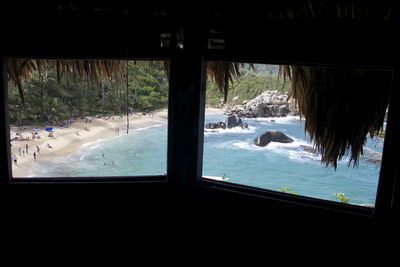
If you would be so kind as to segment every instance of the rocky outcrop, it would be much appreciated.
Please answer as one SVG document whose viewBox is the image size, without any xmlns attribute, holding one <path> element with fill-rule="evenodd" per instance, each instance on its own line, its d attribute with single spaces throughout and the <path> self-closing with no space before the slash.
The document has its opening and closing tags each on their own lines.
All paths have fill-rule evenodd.
<svg viewBox="0 0 400 267">
<path fill-rule="evenodd" d="M 209 123 L 205 124 L 205 128 L 208 129 L 217 129 L 219 128 L 226 129 L 226 125 L 225 122 L 220 121 L 222 122 Z"/>
<path fill-rule="evenodd" d="M 228 129 L 236 127 L 247 128 L 248 128 L 248 124 L 242 122 L 241 118 L 238 117 L 234 115 L 231 115 L 226 118 L 225 122 L 222 121 L 213 123 L 209 123 L 205 124 L 205 129 L 220 129 L 218 128 L 224 129 L 228 128 Z"/>
<path fill-rule="evenodd" d="M 279 131 L 267 131 L 262 134 L 254 139 L 253 141 L 255 145 L 260 146 L 265 146 L 269 144 L 271 142 L 290 143 L 292 143 L 294 140 L 283 133 Z"/>
<path fill-rule="evenodd" d="M 235 105 L 226 109 L 227 114 L 235 114 L 240 117 L 252 118 L 259 117 L 284 117 L 288 115 L 295 115 L 295 111 L 290 109 L 289 106 L 294 106 L 288 103 L 288 98 L 287 94 L 282 94 L 276 90 L 274 91 L 266 91 L 260 95 L 253 99 L 249 101 L 244 101 L 239 105 Z"/>
</svg>

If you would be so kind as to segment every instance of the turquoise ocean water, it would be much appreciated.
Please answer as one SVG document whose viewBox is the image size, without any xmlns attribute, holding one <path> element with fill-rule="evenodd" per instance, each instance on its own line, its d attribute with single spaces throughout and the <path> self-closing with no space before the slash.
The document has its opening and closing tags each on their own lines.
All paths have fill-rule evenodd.
<svg viewBox="0 0 400 267">
<path fill-rule="evenodd" d="M 271 122 L 271 118 L 243 119 L 249 126 L 248 130 L 237 128 L 204 133 L 204 146 L 203 175 L 218 176 L 225 174 L 229 182 L 280 191 L 280 187 L 288 187 L 293 192 L 301 195 L 330 200 L 336 200 L 332 195 L 341 192 L 351 199 L 349 203 L 360 204 L 374 204 L 375 200 L 380 167 L 361 158 L 358 168 L 348 167 L 346 159 L 340 161 L 336 171 L 331 167 L 324 167 L 320 162 L 320 156 L 304 151 L 303 146 L 310 146 L 309 138 L 304 134 L 304 122 L 297 117 L 287 117 L 285 118 L 274 118 L 275 122 Z M 128 135 L 124 134 L 111 138 L 90 143 L 83 146 L 76 152 L 64 157 L 54 158 L 46 162 L 37 161 L 30 175 L 41 177 L 113 176 L 146 175 L 162 174 L 166 171 L 167 159 L 167 123 L 160 123 L 152 126 L 131 131 Z M 280 130 L 295 140 L 291 144 L 271 143 L 264 147 L 258 147 L 253 144 L 253 139 L 260 134 L 268 130 Z M 382 151 L 383 139 L 369 139 L 367 146 L 376 151 Z M 206 122 L 216 122 L 225 120 L 226 115 L 220 114 L 206 115 Z"/>
<path fill-rule="evenodd" d="M 46 177 L 80 177 L 113 176 L 148 175 L 162 174 L 166 172 L 167 158 L 167 123 L 159 123 L 151 126 L 139 129 L 133 130 L 128 134 L 121 134 L 111 138 L 99 140 L 81 146 L 79 150 L 65 157 L 58 157 L 54 158 L 50 161 L 43 162 L 37 161 L 32 171 L 31 176 Z"/>
<path fill-rule="evenodd" d="M 266 118 L 246 119 L 242 120 L 249 124 L 249 130 L 235 128 L 213 132 L 205 133 L 203 175 L 218 176 L 224 174 L 230 182 L 279 191 L 284 187 L 289 188 L 291 192 L 301 195 L 330 200 L 337 200 L 333 195 L 340 192 L 345 194 L 353 204 L 374 204 L 376 196 L 379 177 L 380 167 L 361 158 L 357 168 L 349 167 L 347 159 L 339 160 L 337 171 L 332 167 L 326 167 L 320 163 L 320 156 L 309 152 L 304 151 L 304 146 L 311 146 L 310 141 L 304 130 L 304 122 L 298 117 L 286 117 L 284 118 Z M 288 144 L 272 142 L 265 147 L 259 147 L 253 144 L 253 139 L 267 130 L 279 130 L 294 139 L 293 143 Z M 383 139 L 368 139 L 366 146 L 381 153 L 383 146 Z M 206 116 L 206 123 L 225 120 L 225 116 L 220 114 Z"/>
</svg>

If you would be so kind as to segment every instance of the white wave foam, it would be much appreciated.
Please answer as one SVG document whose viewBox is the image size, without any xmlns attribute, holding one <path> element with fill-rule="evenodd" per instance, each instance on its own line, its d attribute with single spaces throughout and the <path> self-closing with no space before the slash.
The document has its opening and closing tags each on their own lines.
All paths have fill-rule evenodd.
<svg viewBox="0 0 400 267">
<path fill-rule="evenodd" d="M 136 129 L 132 130 L 135 131 L 140 131 L 145 130 L 151 128 L 160 127 L 164 125 L 162 124 L 155 124 L 150 126 L 149 126 Z"/>
<path fill-rule="evenodd" d="M 81 161 L 85 159 L 88 154 L 89 153 L 86 153 L 84 154 L 79 157 L 79 161 Z"/>
<path fill-rule="evenodd" d="M 278 152 L 286 156 L 290 159 L 294 161 L 303 162 L 309 162 L 307 163 L 313 162 L 317 162 L 319 163 L 321 158 L 320 155 L 319 155 L 304 151 L 292 150 L 283 150 Z"/>
<path fill-rule="evenodd" d="M 294 161 L 306 162 L 315 161 L 320 161 L 320 155 L 305 151 L 304 150 L 304 146 L 312 146 L 309 142 L 299 139 L 294 139 L 295 141 L 291 143 L 284 143 L 272 142 L 267 145 L 268 146 L 262 147 L 254 145 L 251 140 L 245 141 L 239 141 L 227 142 L 216 145 L 221 148 L 228 147 L 232 147 L 245 150 L 252 151 L 270 151 L 279 154 L 288 158 Z"/>
<path fill-rule="evenodd" d="M 238 142 L 236 142 L 232 144 L 234 146 L 241 149 L 248 150 L 254 150 L 256 149 L 254 145 L 248 142 L 242 141 Z"/>
<path fill-rule="evenodd" d="M 245 133 L 256 133 L 256 129 L 258 129 L 254 126 L 248 126 L 248 129 L 243 128 L 243 129 L 240 127 L 236 127 L 228 129 L 205 129 L 204 135 L 206 136 L 211 135 L 222 134 L 226 134 Z"/>
<path fill-rule="evenodd" d="M 270 150 L 273 150 L 281 148 L 297 148 L 303 146 L 310 146 L 312 145 L 308 142 L 304 140 L 291 137 L 294 141 L 291 143 L 287 143 L 271 142 L 264 148 L 266 148 Z"/>
<path fill-rule="evenodd" d="M 250 139 L 245 141 L 239 141 L 239 140 L 223 142 L 222 143 L 214 144 L 213 147 L 221 149 L 234 149 L 252 151 L 267 151 L 278 154 L 296 162 L 320 164 L 321 158 L 322 155 L 310 152 L 304 150 L 304 147 L 312 147 L 312 144 L 304 140 L 298 139 L 291 143 L 282 143 L 272 142 L 264 147 L 256 146 Z M 337 164 L 343 165 L 347 165 L 350 158 L 349 156 L 344 156 Z"/>
<path fill-rule="evenodd" d="M 289 116 L 285 117 L 279 117 L 261 118 L 250 118 L 245 120 L 247 120 L 260 122 L 264 122 L 267 124 L 288 124 L 297 123 L 301 121 L 300 118 L 300 116 Z"/>
</svg>

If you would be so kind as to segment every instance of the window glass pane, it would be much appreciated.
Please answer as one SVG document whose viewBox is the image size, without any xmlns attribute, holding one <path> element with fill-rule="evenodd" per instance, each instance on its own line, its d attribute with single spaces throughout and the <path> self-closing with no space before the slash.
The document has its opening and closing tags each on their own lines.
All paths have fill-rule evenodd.
<svg viewBox="0 0 400 267">
<path fill-rule="evenodd" d="M 162 61 L 80 61 L 26 60 L 15 60 L 11 59 L 8 66 L 9 75 L 8 108 L 10 123 L 10 131 L 13 177 L 81 177 L 114 176 L 157 175 L 165 173 L 167 153 L 167 116 L 169 83 L 165 66 Z M 23 92 L 24 105 L 17 82 L 12 79 L 14 64 L 22 69 L 23 77 L 20 88 Z"/>
<path fill-rule="evenodd" d="M 204 140 L 203 178 L 279 191 L 287 193 L 358 205 L 373 207 L 375 202 L 380 169 L 384 139 L 384 130 L 378 135 L 373 138 L 368 138 L 364 146 L 364 155 L 360 158 L 358 166 L 348 165 L 349 158 L 345 156 L 339 161 L 336 170 L 331 166 L 326 167 L 321 162 L 321 156 L 310 141 L 310 137 L 305 131 L 305 119 L 299 117 L 296 106 L 292 99 L 288 101 L 289 80 L 284 85 L 282 76 L 278 79 L 279 66 L 267 65 L 256 65 L 254 70 L 245 65 L 240 69 L 241 77 L 231 85 L 226 106 L 224 105 L 216 85 L 212 80 L 208 78 L 207 89 Z M 261 135 L 268 131 L 276 135 L 276 140 L 264 145 L 265 140 Z"/>
</svg>

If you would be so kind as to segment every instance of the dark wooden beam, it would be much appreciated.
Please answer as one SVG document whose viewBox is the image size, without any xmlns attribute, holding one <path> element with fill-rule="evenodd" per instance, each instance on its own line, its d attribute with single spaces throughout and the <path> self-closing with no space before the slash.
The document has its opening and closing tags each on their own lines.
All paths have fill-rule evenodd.
<svg viewBox="0 0 400 267">
<path fill-rule="evenodd" d="M 400 68 L 396 67 L 393 72 L 392 85 L 387 123 L 382 161 L 380 176 L 378 187 L 376 203 L 376 216 L 385 222 L 393 222 L 393 221 L 399 213 L 400 203 L 399 193 L 400 173 L 400 141 L 398 138 L 400 135 L 400 107 L 398 104 L 400 97 Z"/>
<path fill-rule="evenodd" d="M 202 41 L 201 36 L 201 32 L 195 31 L 188 31 L 187 28 L 184 32 L 184 49 L 175 48 L 175 53 L 171 56 L 170 69 L 170 88 L 169 119 L 168 176 L 170 185 L 176 190 L 180 196 L 187 198 L 201 176 L 202 168 L 202 155 L 204 120 L 205 85 L 206 75 L 201 46 Z"/>
</svg>

